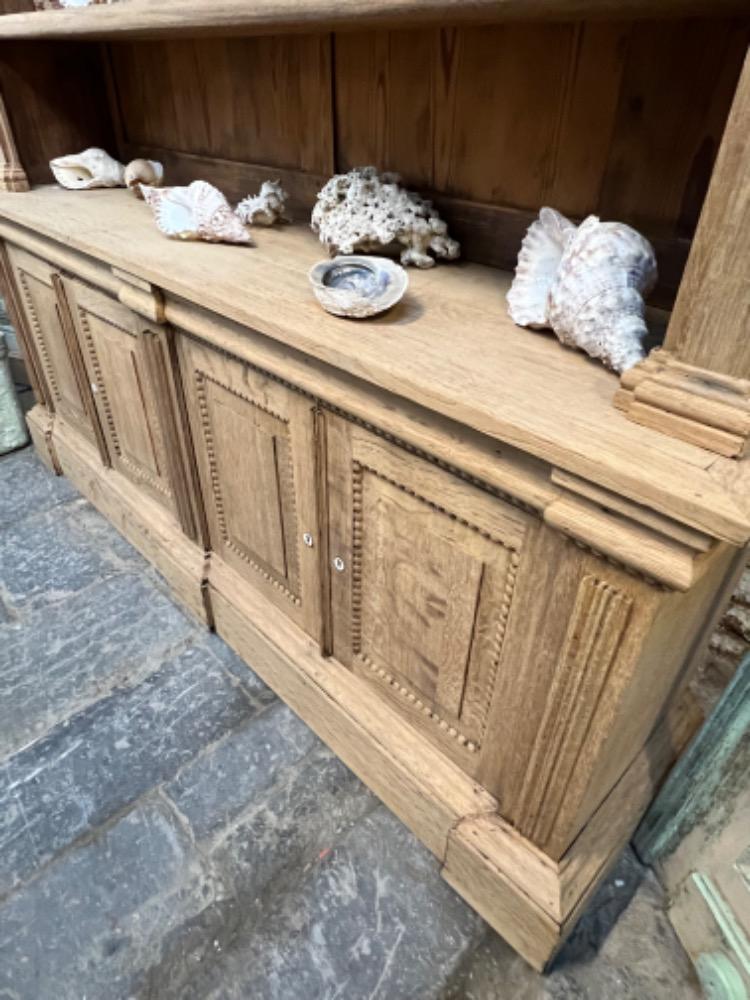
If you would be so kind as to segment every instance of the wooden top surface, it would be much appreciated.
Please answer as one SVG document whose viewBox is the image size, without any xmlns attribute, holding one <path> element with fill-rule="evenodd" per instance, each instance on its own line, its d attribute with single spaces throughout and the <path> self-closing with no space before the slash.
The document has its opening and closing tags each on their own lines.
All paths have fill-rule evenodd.
<svg viewBox="0 0 750 1000">
<path fill-rule="evenodd" d="M 611 402 L 619 380 L 593 360 L 563 347 L 552 335 L 518 328 L 508 319 L 504 297 L 511 276 L 493 269 L 469 263 L 443 263 L 428 271 L 409 269 L 410 287 L 404 300 L 385 316 L 361 322 L 337 318 L 325 313 L 312 295 L 307 276 L 310 266 L 326 255 L 314 235 L 301 224 L 252 231 L 257 246 L 246 247 L 172 241 L 159 234 L 147 206 L 125 189 L 72 192 L 50 186 L 23 193 L 0 192 L 0 216 L 150 281 L 172 293 L 247 326 L 329 364 L 718 537 L 740 544 L 750 537 L 749 463 L 728 459 L 631 422 Z"/>
<path fill-rule="evenodd" d="M 510 20 L 550 20 L 711 15 L 715 17 L 747 10 L 743 0 L 127 0 L 111 5 L 11 14 L 0 17 L 0 38 L 154 38 L 178 35 L 265 34 L 292 32 L 308 32 L 352 28 L 357 29 L 419 26 L 427 24 L 487 23 Z"/>
</svg>

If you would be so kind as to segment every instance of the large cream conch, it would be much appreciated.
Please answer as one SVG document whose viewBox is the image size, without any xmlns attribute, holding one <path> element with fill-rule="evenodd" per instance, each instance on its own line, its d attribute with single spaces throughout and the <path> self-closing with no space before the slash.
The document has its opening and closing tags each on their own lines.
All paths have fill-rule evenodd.
<svg viewBox="0 0 750 1000">
<path fill-rule="evenodd" d="M 650 243 L 630 226 L 615 222 L 601 222 L 597 216 L 590 216 L 578 227 L 554 209 L 542 208 L 538 219 L 528 229 L 519 254 L 515 277 L 507 296 L 510 317 L 518 324 L 538 329 L 551 328 L 563 344 L 579 348 L 618 373 L 630 368 L 644 357 L 643 341 L 647 333 L 644 298 L 654 287 L 657 276 L 655 255 Z"/>
</svg>

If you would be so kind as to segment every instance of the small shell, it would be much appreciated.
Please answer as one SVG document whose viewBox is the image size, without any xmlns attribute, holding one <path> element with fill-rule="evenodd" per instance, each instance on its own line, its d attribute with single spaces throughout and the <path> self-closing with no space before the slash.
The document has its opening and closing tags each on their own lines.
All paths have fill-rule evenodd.
<svg viewBox="0 0 750 1000">
<path fill-rule="evenodd" d="M 143 195 L 140 188 L 141 184 L 157 187 L 162 187 L 164 172 L 163 165 L 158 161 L 142 159 L 136 159 L 128 163 L 124 172 L 124 180 L 126 187 L 132 190 L 137 197 L 142 199 Z"/>
<path fill-rule="evenodd" d="M 614 222 L 603 223 L 595 216 L 589 216 L 578 228 L 554 210 L 542 208 L 539 219 L 529 229 L 522 245 L 515 277 L 507 298 L 511 318 L 520 325 L 538 328 L 550 327 L 563 344 L 581 349 L 617 372 L 625 371 L 644 357 L 643 341 L 647 333 L 643 297 L 655 286 L 657 271 L 653 249 L 647 240 L 629 226 Z"/>
<path fill-rule="evenodd" d="M 50 161 L 50 167 L 58 184 L 67 189 L 82 190 L 103 187 L 118 187 L 124 184 L 124 166 L 101 148 L 90 148 L 80 153 L 59 157 Z"/>
<path fill-rule="evenodd" d="M 538 219 L 529 227 L 522 243 L 513 283 L 507 297 L 510 316 L 517 325 L 539 328 L 548 327 L 547 312 L 547 298 L 564 251 L 576 230 L 576 226 L 560 213 L 550 208 L 542 208 Z"/>
<path fill-rule="evenodd" d="M 198 180 L 185 187 L 158 188 L 153 186 L 141 185 L 144 198 L 151 209 L 158 227 L 163 234 L 173 239 L 252 244 L 249 232 L 232 210 L 224 195 L 216 188 L 207 182 Z"/>
<path fill-rule="evenodd" d="M 372 256 L 347 255 L 320 262 L 309 271 L 309 278 L 318 301 L 326 310 L 334 315 L 360 319 L 379 314 L 394 306 L 403 296 L 408 286 L 408 275 L 403 267 L 389 259 Z"/>
<path fill-rule="evenodd" d="M 245 225 L 270 226 L 277 222 L 288 221 L 285 211 L 287 201 L 289 196 L 278 181 L 264 181 L 258 195 L 245 197 L 237 206 L 235 212 Z"/>
</svg>

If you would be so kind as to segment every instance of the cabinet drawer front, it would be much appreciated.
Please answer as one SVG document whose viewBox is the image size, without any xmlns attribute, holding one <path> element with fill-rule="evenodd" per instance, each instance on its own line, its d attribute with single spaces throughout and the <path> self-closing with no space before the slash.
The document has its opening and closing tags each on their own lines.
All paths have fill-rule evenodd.
<svg viewBox="0 0 750 1000">
<path fill-rule="evenodd" d="M 151 357 L 146 338 L 158 339 L 161 335 L 158 331 L 150 331 L 142 320 L 128 309 L 102 292 L 91 288 L 74 279 L 65 279 L 65 293 L 82 348 L 88 376 L 113 467 L 169 510 L 174 511 L 174 500 L 161 409 L 170 403 L 157 398 L 152 370 L 154 364 L 164 362 Z"/>
<path fill-rule="evenodd" d="M 483 745 L 492 696 L 513 598 L 515 580 L 527 522 L 526 515 L 450 473 L 357 426 L 336 418 L 330 418 L 328 444 L 332 578 L 333 654 L 362 677 L 463 763 L 477 759 Z"/>
<path fill-rule="evenodd" d="M 29 332 L 38 355 L 41 371 L 47 386 L 49 398 L 55 410 L 70 426 L 95 444 L 91 401 L 81 357 L 73 332 L 65 330 L 54 282 L 56 271 L 51 265 L 15 247 L 8 247 L 8 254 L 18 287 L 19 297 Z"/>
<path fill-rule="evenodd" d="M 313 404 L 303 396 L 235 358 L 181 336 L 179 352 L 207 514 L 212 551 L 250 585 L 259 589 L 315 638 L 320 637 L 320 579 L 318 563 L 315 440 Z"/>
</svg>

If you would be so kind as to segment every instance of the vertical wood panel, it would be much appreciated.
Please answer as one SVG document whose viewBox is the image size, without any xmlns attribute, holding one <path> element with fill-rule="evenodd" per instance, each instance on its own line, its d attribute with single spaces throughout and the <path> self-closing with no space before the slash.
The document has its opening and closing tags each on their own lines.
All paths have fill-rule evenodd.
<svg viewBox="0 0 750 1000">
<path fill-rule="evenodd" d="M 737 21 L 689 21 L 679 22 L 640 22 L 632 30 L 615 123 L 613 143 L 605 175 L 599 209 L 603 216 L 627 220 L 637 225 L 670 233 L 677 227 L 681 235 L 692 235 L 704 196 L 749 36 Z"/>
<path fill-rule="evenodd" d="M 410 185 L 433 188 L 433 105 L 432 84 L 434 51 L 439 33 L 435 31 L 343 35 L 336 38 L 335 58 L 336 86 L 337 170 L 370 164 L 399 172 Z"/>
<path fill-rule="evenodd" d="M 126 141 L 132 144 L 162 148 L 225 159 L 324 173 L 333 169 L 333 123 L 331 109 L 330 40 L 327 36 L 306 36 L 129 43 L 112 45 L 113 73 L 122 113 Z"/>
</svg>

